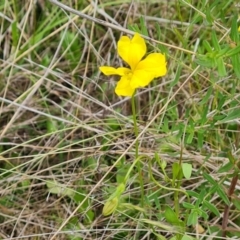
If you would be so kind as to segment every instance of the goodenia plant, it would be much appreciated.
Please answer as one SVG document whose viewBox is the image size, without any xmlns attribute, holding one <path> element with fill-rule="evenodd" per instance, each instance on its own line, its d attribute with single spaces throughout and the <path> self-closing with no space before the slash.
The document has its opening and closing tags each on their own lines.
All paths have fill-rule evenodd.
<svg viewBox="0 0 240 240">
<path fill-rule="evenodd" d="M 165 55 L 160 53 L 152 53 L 148 55 L 144 58 L 147 51 L 147 47 L 144 39 L 136 32 L 131 40 L 128 36 L 122 36 L 117 44 L 117 51 L 119 55 L 129 66 L 129 68 L 123 67 L 116 68 L 108 66 L 102 66 L 99 68 L 102 73 L 106 75 L 120 75 L 121 77 L 116 86 L 115 92 L 118 96 L 131 97 L 132 109 L 133 120 L 134 124 L 134 130 L 136 139 L 135 142 L 135 159 L 125 178 L 124 182 L 117 187 L 115 192 L 108 198 L 104 206 L 103 211 L 103 215 L 107 216 L 113 213 L 117 208 L 120 202 L 121 196 L 125 189 L 126 184 L 128 180 L 129 175 L 132 170 L 134 165 L 137 164 L 138 171 L 139 175 L 139 179 L 141 191 L 141 208 L 144 204 L 144 188 L 143 183 L 141 166 L 140 159 L 144 156 L 139 156 L 138 149 L 138 133 L 137 118 L 135 102 L 135 95 L 136 89 L 140 88 L 145 87 L 155 78 L 160 77 L 166 75 L 167 71 L 167 66 Z"/>
</svg>

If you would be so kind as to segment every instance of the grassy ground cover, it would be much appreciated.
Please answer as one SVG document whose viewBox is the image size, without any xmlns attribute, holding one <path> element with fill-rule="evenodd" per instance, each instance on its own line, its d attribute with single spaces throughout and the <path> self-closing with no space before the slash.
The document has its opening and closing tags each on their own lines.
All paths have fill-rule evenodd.
<svg viewBox="0 0 240 240">
<path fill-rule="evenodd" d="M 234 1 L 140 0 L 136 1 L 124 0 L 110 1 L 52 0 L 0 1 L 0 200 L 0 239 L 105 239 L 160 239 L 182 240 L 201 239 L 240 239 L 239 163 L 240 109 L 239 81 L 240 75 L 240 35 L 239 22 L 240 2 Z M 99 71 L 99 66 L 128 67 L 117 53 L 118 42 L 122 35 L 132 37 L 136 32 L 146 39 L 147 53 L 161 53 L 165 55 L 167 64 L 167 75 L 155 79 L 146 87 L 137 89 L 135 96 L 129 98 L 116 95 L 115 88 L 120 76 L 106 76 Z"/>
</svg>

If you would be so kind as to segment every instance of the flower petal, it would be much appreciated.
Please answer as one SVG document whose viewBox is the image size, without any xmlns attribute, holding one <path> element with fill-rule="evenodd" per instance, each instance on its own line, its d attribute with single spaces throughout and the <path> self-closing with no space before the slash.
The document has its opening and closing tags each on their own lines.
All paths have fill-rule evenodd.
<svg viewBox="0 0 240 240">
<path fill-rule="evenodd" d="M 115 89 L 115 93 L 119 96 L 123 96 L 127 97 L 127 96 L 131 97 L 133 94 L 135 90 L 135 89 L 131 87 L 130 83 L 131 79 L 130 80 L 127 76 L 123 76 L 117 84 L 116 88 Z"/>
<path fill-rule="evenodd" d="M 158 77 L 166 75 L 167 70 L 166 66 L 166 62 L 165 55 L 164 55 L 160 53 L 154 53 L 150 54 L 136 66 L 136 71 L 140 70 L 144 70 L 152 74 L 156 77 Z"/>
<path fill-rule="evenodd" d="M 108 75 L 118 75 L 123 76 L 129 73 L 130 71 L 131 73 L 131 70 L 127 68 L 122 67 L 118 68 L 110 67 L 106 66 L 103 66 L 99 67 L 100 70 L 103 74 Z"/>
<path fill-rule="evenodd" d="M 132 70 L 134 70 L 137 65 L 141 60 L 146 53 L 146 45 L 144 39 L 137 33 L 136 32 L 134 36 L 131 40 L 130 38 L 126 36 L 122 36 L 118 42 L 117 48 L 119 56 L 127 63 L 128 63 Z"/>
<path fill-rule="evenodd" d="M 165 55 L 158 53 L 153 53 L 151 54 L 150 54 L 143 60 L 138 64 L 133 74 L 131 81 L 131 87 L 133 88 L 144 87 L 148 85 L 154 78 L 166 75 L 167 70 L 166 66 L 166 62 Z"/>
</svg>

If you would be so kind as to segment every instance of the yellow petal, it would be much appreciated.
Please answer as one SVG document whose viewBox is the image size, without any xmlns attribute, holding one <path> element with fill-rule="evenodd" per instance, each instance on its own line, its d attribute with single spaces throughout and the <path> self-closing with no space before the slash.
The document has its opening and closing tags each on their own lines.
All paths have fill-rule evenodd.
<svg viewBox="0 0 240 240">
<path fill-rule="evenodd" d="M 128 74 L 131 70 L 127 68 L 122 67 L 118 68 L 110 67 L 106 66 L 103 66 L 99 67 L 100 70 L 103 74 L 108 75 L 118 75 L 122 76 Z"/>
<path fill-rule="evenodd" d="M 167 70 L 166 66 L 166 62 L 165 55 L 158 53 L 153 53 L 151 54 L 150 54 L 143 60 L 138 64 L 133 74 L 131 81 L 131 87 L 133 88 L 144 87 L 148 85 L 154 78 L 166 75 Z"/>
<path fill-rule="evenodd" d="M 146 45 L 144 39 L 137 33 L 136 32 L 134 36 L 131 40 L 130 38 L 126 36 L 122 36 L 118 42 L 117 48 L 119 56 L 127 63 L 128 63 L 132 70 L 134 70 L 137 65 L 141 60 L 146 53 Z"/>
<path fill-rule="evenodd" d="M 119 96 L 131 97 L 133 94 L 135 89 L 131 87 L 130 83 L 131 81 L 132 80 L 127 77 L 128 76 L 123 76 L 117 84 L 116 88 L 115 89 L 115 93 Z"/>
<path fill-rule="evenodd" d="M 164 55 L 160 53 L 154 53 L 150 54 L 142 61 L 138 64 L 135 70 L 137 71 L 142 70 L 146 71 L 152 74 L 156 77 L 158 77 L 166 75 L 167 70 L 166 66 L 166 62 L 165 55 Z"/>
</svg>

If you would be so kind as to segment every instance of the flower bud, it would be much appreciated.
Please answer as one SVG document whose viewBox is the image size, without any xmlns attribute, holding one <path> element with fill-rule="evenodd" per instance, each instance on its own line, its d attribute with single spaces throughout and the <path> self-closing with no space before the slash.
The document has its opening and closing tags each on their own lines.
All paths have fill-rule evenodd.
<svg viewBox="0 0 240 240">
<path fill-rule="evenodd" d="M 118 197 L 114 197 L 114 198 L 107 201 L 103 208 L 102 214 L 105 216 L 107 216 L 113 213 L 116 209 L 118 205 L 119 200 Z"/>
</svg>

